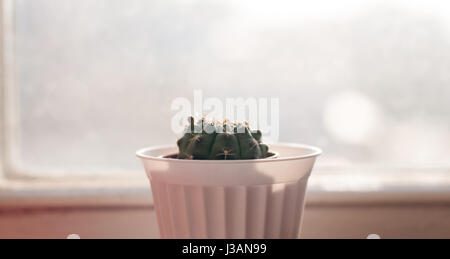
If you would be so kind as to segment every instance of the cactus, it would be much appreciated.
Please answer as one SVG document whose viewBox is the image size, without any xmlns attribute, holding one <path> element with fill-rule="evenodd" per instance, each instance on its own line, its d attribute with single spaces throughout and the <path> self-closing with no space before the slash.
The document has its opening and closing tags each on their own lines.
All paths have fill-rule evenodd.
<svg viewBox="0 0 450 259">
<path fill-rule="evenodd" d="M 194 117 L 190 117 L 188 126 L 182 138 L 177 141 L 179 150 L 178 159 L 221 160 L 252 159 L 265 158 L 268 153 L 268 146 L 261 142 L 262 135 L 261 131 L 252 131 L 247 123 L 232 123 L 226 120 L 222 122 L 212 121 L 207 121 L 203 118 L 195 123 Z"/>
</svg>

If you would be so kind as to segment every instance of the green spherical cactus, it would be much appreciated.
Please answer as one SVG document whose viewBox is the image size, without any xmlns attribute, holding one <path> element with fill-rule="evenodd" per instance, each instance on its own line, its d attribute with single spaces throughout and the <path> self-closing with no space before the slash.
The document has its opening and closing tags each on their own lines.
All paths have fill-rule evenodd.
<svg viewBox="0 0 450 259">
<path fill-rule="evenodd" d="M 232 123 L 226 120 L 222 122 L 212 121 L 207 121 L 203 118 L 196 123 L 193 117 L 189 117 L 189 125 L 184 133 L 183 137 L 178 140 L 177 143 L 179 149 L 178 158 L 183 159 L 216 160 L 258 159 L 259 158 L 266 158 L 268 153 L 268 146 L 261 141 L 262 135 L 261 131 L 252 131 L 247 123 Z"/>
</svg>

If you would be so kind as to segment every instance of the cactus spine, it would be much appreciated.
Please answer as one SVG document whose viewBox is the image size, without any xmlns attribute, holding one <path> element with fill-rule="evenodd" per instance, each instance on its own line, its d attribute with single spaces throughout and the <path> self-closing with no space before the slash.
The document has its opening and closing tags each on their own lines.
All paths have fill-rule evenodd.
<svg viewBox="0 0 450 259">
<path fill-rule="evenodd" d="M 247 123 L 232 123 L 226 120 L 222 122 L 212 121 L 208 121 L 203 118 L 195 123 L 194 117 L 190 117 L 188 126 L 182 138 L 177 141 L 179 150 L 178 159 L 222 160 L 251 159 L 266 158 L 268 151 L 268 146 L 261 142 L 262 134 L 260 130 L 252 132 Z"/>
</svg>

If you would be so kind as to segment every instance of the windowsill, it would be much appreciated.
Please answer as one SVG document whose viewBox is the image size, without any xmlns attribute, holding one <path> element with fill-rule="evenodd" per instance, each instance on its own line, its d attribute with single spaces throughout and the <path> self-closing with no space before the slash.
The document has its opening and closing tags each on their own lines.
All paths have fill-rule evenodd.
<svg viewBox="0 0 450 259">
<path fill-rule="evenodd" d="M 333 170 L 317 169 L 310 179 L 308 197 L 308 206 L 322 206 L 345 205 L 357 206 L 380 205 L 416 204 L 450 204 L 450 178 L 446 170 L 413 170 L 378 173 L 367 173 L 353 172 L 349 170 Z M 95 179 L 51 180 L 39 180 L 3 179 L 0 183 L 0 207 L 107 207 L 153 207 L 153 200 L 147 179 L 143 177 L 129 179 L 117 178 L 105 180 L 100 178 Z"/>
<path fill-rule="evenodd" d="M 115 206 L 127 207 L 142 206 L 152 206 L 153 202 L 152 196 L 148 181 L 130 180 L 95 180 L 89 179 L 87 180 L 58 181 L 38 180 L 31 181 L 15 180 L 3 180 L 0 184 L 0 206 L 15 207 L 57 207 L 100 206 L 104 207 Z"/>
</svg>

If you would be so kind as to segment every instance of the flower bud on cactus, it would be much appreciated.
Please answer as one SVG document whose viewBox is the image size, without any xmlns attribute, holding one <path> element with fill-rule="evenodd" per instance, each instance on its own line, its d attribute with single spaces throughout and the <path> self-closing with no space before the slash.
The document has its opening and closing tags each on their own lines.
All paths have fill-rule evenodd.
<svg viewBox="0 0 450 259">
<path fill-rule="evenodd" d="M 179 150 L 178 159 L 185 159 L 221 160 L 251 159 L 266 158 L 267 156 L 269 147 L 261 142 L 262 133 L 259 131 L 252 132 L 247 123 L 232 123 L 226 120 L 222 122 L 212 121 L 207 121 L 203 118 L 196 123 L 193 117 L 189 117 L 189 125 L 182 138 L 177 141 Z"/>
</svg>

